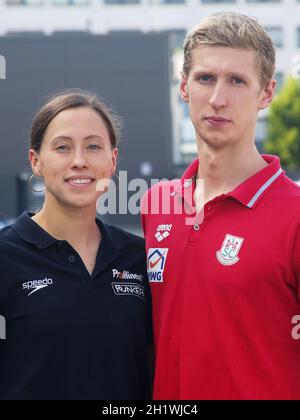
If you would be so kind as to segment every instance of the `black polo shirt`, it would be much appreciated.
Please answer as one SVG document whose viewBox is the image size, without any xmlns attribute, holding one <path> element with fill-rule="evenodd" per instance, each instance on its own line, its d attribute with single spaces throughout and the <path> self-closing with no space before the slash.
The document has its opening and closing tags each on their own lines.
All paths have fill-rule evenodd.
<svg viewBox="0 0 300 420">
<path fill-rule="evenodd" d="M 6 318 L 6 340 L 0 340 L 0 399 L 126 399 L 147 399 L 149 380 L 147 361 L 147 345 L 151 344 L 151 302 L 146 271 L 144 240 L 115 227 L 106 225 L 97 220 L 102 237 L 93 274 L 89 274 L 80 257 L 67 241 L 56 240 L 31 219 L 31 215 L 24 213 L 12 226 L 4 228 L 0 233 L 0 314 Z"/>
</svg>

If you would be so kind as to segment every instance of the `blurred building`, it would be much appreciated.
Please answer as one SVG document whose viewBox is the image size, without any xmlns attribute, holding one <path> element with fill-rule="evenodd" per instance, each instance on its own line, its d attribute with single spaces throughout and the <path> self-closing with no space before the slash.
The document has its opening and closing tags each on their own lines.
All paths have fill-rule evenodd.
<svg viewBox="0 0 300 420">
<path fill-rule="evenodd" d="M 2 142 L 7 136 L 12 135 L 11 145 L 16 161 L 14 170 L 0 167 L 0 177 L 7 177 L 10 188 L 0 187 L 0 193 L 6 192 L 7 202 L 0 204 L 0 210 L 7 211 L 13 204 L 17 209 L 17 199 L 12 190 L 12 181 L 7 171 L 21 171 L 26 149 L 24 134 L 30 123 L 34 111 L 42 102 L 47 94 L 63 87 L 80 87 L 103 92 L 124 118 L 125 125 L 124 148 L 121 164 L 133 177 L 142 175 L 149 178 L 173 177 L 181 174 L 183 167 L 195 157 L 196 151 L 194 132 L 186 106 L 179 97 L 178 90 L 182 58 L 182 44 L 186 34 L 201 18 L 210 13 L 224 11 L 237 11 L 257 18 L 269 32 L 277 47 L 277 68 L 276 79 L 280 88 L 286 76 L 292 72 L 296 57 L 300 57 L 300 0 L 0 0 L 0 53 L 7 58 L 7 80 L 0 82 L 1 94 L 6 103 L 0 103 L 0 130 Z M 261 150 L 266 131 L 266 112 L 262 112 L 258 121 L 256 142 Z M 10 120 L 14 113 L 16 120 Z M 5 154 L 3 144 L 2 159 Z M 143 123 L 137 123 L 139 117 Z"/>
<path fill-rule="evenodd" d="M 172 143 L 170 101 L 169 36 L 167 32 L 146 34 L 139 32 L 129 31 L 125 33 L 110 33 L 106 35 L 68 33 L 62 32 L 47 36 L 41 34 L 22 36 L 9 34 L 0 38 L 0 53 L 6 58 L 7 76 L 5 80 L 0 80 L 1 99 L 0 104 L 0 213 L 9 217 L 20 214 L 23 210 L 41 208 L 42 194 L 31 191 L 28 184 L 30 171 L 28 159 L 29 143 L 28 139 L 33 117 L 49 95 L 62 89 L 77 87 L 95 92 L 111 107 L 121 115 L 123 122 L 121 142 L 119 146 L 119 157 L 118 168 L 122 175 L 117 183 L 117 197 L 123 204 L 120 214 L 119 222 L 117 213 L 112 219 L 113 223 L 139 223 L 139 211 L 125 217 L 127 203 L 138 190 L 131 181 L 139 178 L 150 186 L 151 179 L 169 178 L 173 176 L 172 157 Z M 33 188 L 42 192 L 42 186 L 38 185 Z"/>
<path fill-rule="evenodd" d="M 267 28 L 278 49 L 276 80 L 277 78 L 279 89 L 286 76 L 291 72 L 294 57 L 300 54 L 300 0 L 0 0 L 0 35 L 12 34 L 17 35 L 28 33 L 32 35 L 43 33 L 47 35 L 65 31 L 81 33 L 104 34 L 115 31 L 140 31 L 144 33 L 155 31 L 167 31 L 173 34 L 172 47 L 174 53 L 173 60 L 173 70 L 171 92 L 171 103 L 173 122 L 173 159 L 175 165 L 181 165 L 191 160 L 196 153 L 193 130 L 184 105 L 178 102 L 178 82 L 181 59 L 181 53 L 179 49 L 186 33 L 203 17 L 208 14 L 221 11 L 238 11 L 256 17 Z M 257 126 L 257 142 L 262 143 L 265 137 L 265 125 L 266 113 L 262 113 Z"/>
</svg>

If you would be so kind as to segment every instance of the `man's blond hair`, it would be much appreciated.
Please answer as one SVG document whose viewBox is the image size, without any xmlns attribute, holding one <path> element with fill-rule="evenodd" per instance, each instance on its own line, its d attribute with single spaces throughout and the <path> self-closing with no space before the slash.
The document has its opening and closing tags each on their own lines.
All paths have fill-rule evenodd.
<svg viewBox="0 0 300 420">
<path fill-rule="evenodd" d="M 265 87 L 270 80 L 274 77 L 275 67 L 275 48 L 273 42 L 263 26 L 259 24 L 257 20 L 248 16 L 237 13 L 232 12 L 228 13 L 220 13 L 212 14 L 203 19 L 187 36 L 184 43 L 184 54 L 183 75 L 188 76 L 191 64 L 191 54 L 192 50 L 200 46 L 218 46 L 254 50 L 256 54 L 256 62 L 258 67 L 261 85 Z"/>
</svg>

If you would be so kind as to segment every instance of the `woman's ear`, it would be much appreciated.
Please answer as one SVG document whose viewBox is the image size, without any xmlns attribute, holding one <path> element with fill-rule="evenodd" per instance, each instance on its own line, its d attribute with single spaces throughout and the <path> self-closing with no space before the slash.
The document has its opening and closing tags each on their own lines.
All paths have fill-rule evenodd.
<svg viewBox="0 0 300 420">
<path fill-rule="evenodd" d="M 115 174 L 117 166 L 118 149 L 116 148 L 115 147 L 112 151 L 112 164 L 110 174 L 111 177 Z"/>
<path fill-rule="evenodd" d="M 29 154 L 29 158 L 31 165 L 31 167 L 34 175 L 35 174 L 37 176 L 42 176 L 41 172 L 40 171 L 40 166 L 39 153 L 32 149 L 30 149 Z"/>
</svg>

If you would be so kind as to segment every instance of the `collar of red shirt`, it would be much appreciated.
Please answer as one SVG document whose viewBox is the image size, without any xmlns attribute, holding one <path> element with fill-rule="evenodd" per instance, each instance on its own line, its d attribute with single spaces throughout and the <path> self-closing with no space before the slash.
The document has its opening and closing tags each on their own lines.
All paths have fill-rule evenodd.
<svg viewBox="0 0 300 420">
<path fill-rule="evenodd" d="M 232 197 L 248 208 L 254 208 L 267 190 L 284 172 L 280 165 L 280 160 L 277 156 L 267 155 L 261 155 L 268 164 L 267 166 L 249 178 L 229 193 L 224 195 Z M 197 158 L 185 171 L 177 188 L 175 188 L 175 194 L 179 194 L 184 198 L 184 194 L 183 192 L 185 188 L 190 187 L 194 188 L 196 178 L 199 164 L 199 160 Z"/>
</svg>

